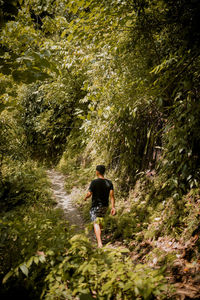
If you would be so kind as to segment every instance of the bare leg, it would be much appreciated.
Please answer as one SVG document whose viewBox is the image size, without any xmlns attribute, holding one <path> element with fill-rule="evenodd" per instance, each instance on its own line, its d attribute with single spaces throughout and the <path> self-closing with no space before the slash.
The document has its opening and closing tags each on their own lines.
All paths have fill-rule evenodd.
<svg viewBox="0 0 200 300">
<path fill-rule="evenodd" d="M 103 244 L 102 246 L 101 233 L 101 225 L 96 223 L 94 223 L 94 231 L 97 239 L 98 247 L 101 248 L 102 248 Z"/>
</svg>

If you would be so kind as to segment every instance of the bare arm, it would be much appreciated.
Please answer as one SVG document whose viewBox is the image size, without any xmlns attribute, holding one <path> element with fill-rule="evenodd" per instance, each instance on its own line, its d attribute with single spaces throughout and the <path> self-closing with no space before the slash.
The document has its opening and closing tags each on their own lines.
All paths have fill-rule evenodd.
<svg viewBox="0 0 200 300">
<path fill-rule="evenodd" d="M 111 206 L 112 206 L 111 211 L 111 215 L 115 215 L 116 213 L 115 205 L 115 201 L 114 190 L 110 190 L 110 194 Z"/>
<path fill-rule="evenodd" d="M 86 195 L 84 200 L 86 201 L 86 200 L 92 196 L 92 192 L 88 191 L 88 193 Z"/>
</svg>

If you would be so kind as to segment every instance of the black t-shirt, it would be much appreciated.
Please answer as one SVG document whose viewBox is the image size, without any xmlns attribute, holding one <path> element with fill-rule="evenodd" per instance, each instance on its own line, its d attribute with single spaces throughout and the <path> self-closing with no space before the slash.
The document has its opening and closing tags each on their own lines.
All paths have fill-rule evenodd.
<svg viewBox="0 0 200 300">
<path fill-rule="evenodd" d="M 109 206 L 109 198 L 110 190 L 113 190 L 113 185 L 111 181 L 107 179 L 106 179 L 99 178 L 94 180 L 90 183 L 89 190 L 91 193 L 92 191 L 92 207 L 103 206 Z"/>
</svg>

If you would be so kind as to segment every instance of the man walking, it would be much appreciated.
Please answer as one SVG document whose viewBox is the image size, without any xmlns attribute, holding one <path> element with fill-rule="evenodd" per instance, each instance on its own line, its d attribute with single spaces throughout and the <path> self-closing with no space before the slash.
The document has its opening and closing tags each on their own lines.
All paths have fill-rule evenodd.
<svg viewBox="0 0 200 300">
<path fill-rule="evenodd" d="M 105 165 L 98 165 L 96 168 L 96 172 L 97 178 L 90 183 L 89 190 L 85 198 L 85 200 L 90 197 L 92 196 L 92 205 L 90 211 L 91 220 L 94 222 L 94 230 L 97 240 L 99 249 L 100 248 L 102 247 L 101 232 L 101 224 L 96 223 L 96 218 L 104 216 L 108 208 L 109 204 L 109 197 L 110 195 L 111 205 L 111 215 L 115 215 L 116 212 L 115 207 L 115 202 L 113 185 L 111 181 L 107 179 L 104 178 L 105 169 Z"/>
</svg>

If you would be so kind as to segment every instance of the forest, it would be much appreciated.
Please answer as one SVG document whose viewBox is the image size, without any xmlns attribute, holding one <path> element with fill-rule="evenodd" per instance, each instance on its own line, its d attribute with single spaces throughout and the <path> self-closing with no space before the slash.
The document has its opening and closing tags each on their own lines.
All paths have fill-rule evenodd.
<svg viewBox="0 0 200 300">
<path fill-rule="evenodd" d="M 199 26 L 200 0 L 5 0 L 0 0 L 0 183 L 0 296 L 2 300 L 17 298 L 35 300 L 132 300 L 171 299 L 177 300 L 200 299 L 200 33 Z M 106 166 L 106 178 L 113 181 L 116 203 L 116 215 L 111 215 L 109 211 L 99 221 L 103 225 L 103 248 L 97 248 L 89 213 L 92 199 L 84 200 L 90 183 L 96 176 L 95 167 L 102 164 Z"/>
</svg>

